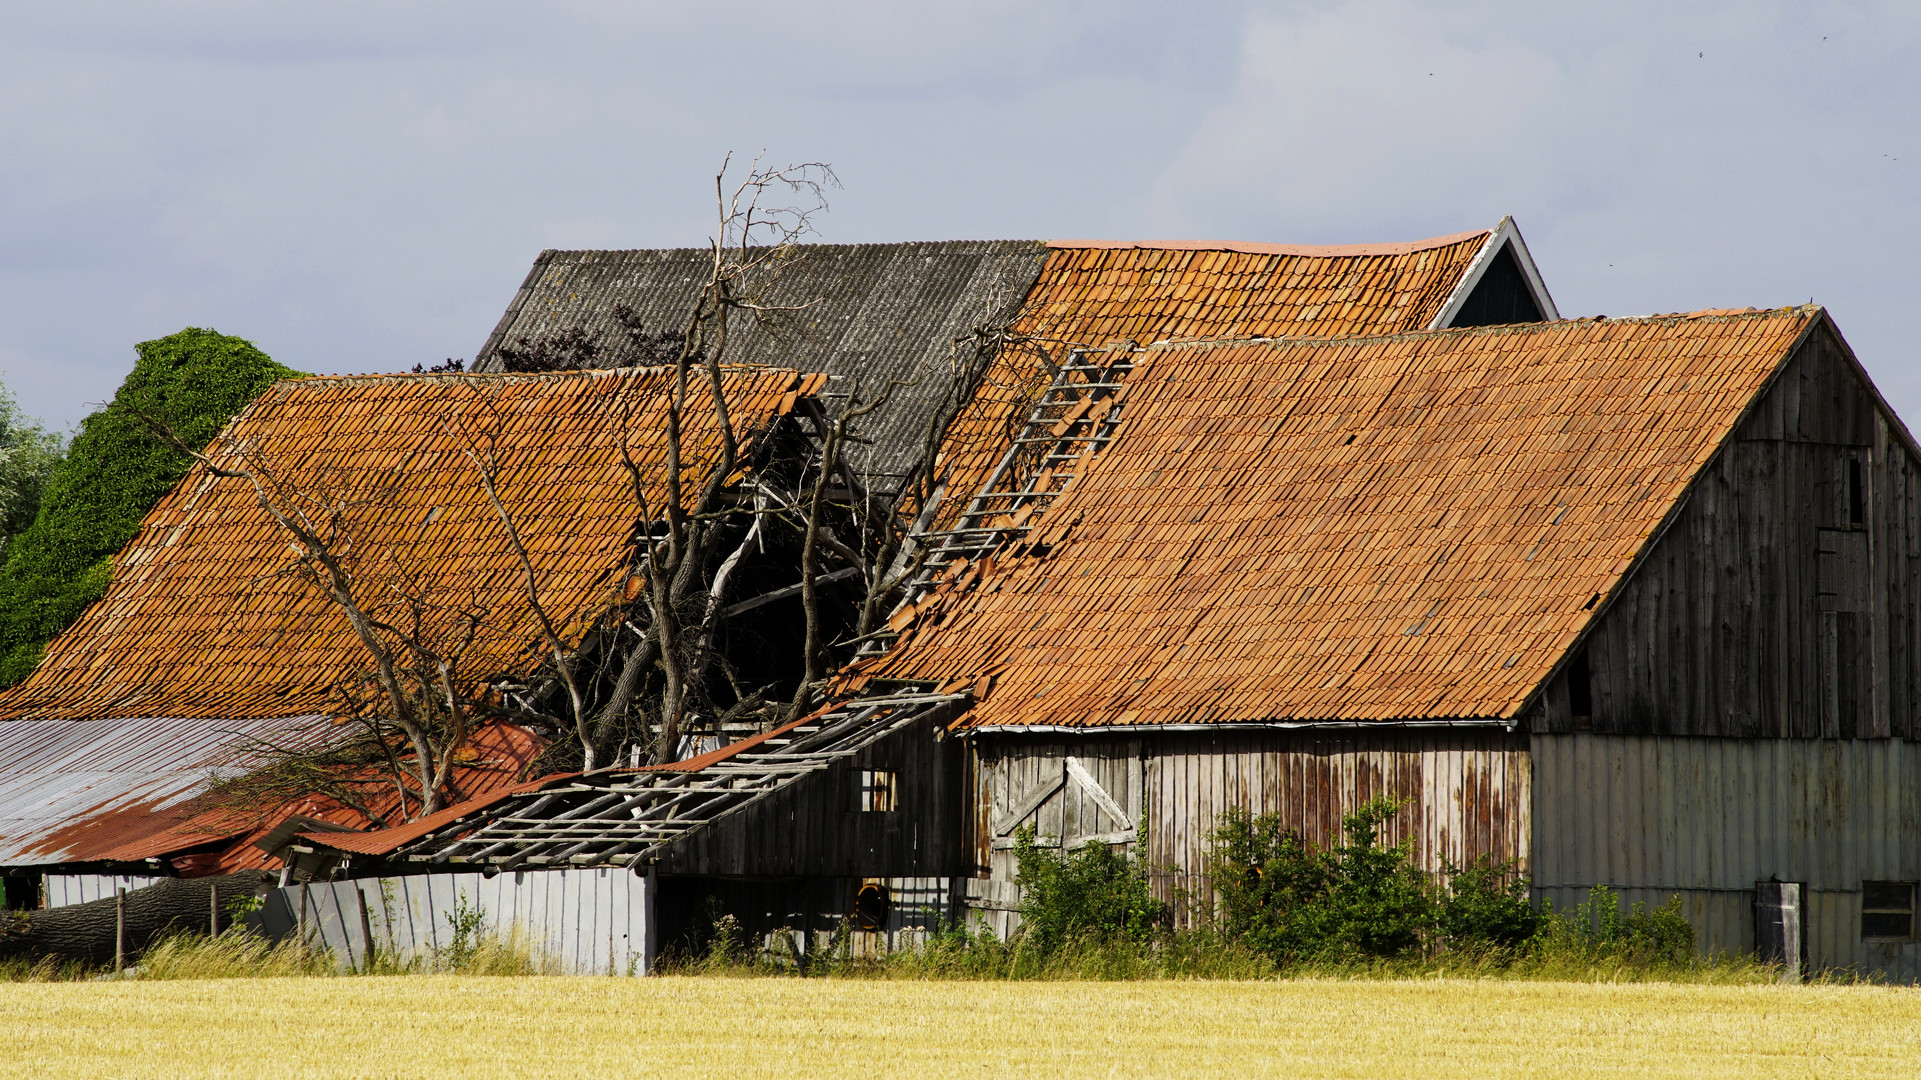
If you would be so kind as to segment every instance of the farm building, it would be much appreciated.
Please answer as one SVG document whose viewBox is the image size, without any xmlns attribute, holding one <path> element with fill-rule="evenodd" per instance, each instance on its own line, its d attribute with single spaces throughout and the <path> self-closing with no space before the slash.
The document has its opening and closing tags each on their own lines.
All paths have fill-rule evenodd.
<svg viewBox="0 0 1921 1080">
<path fill-rule="evenodd" d="M 1552 317 L 1554 308 L 1514 225 L 1405 244 L 1325 248 L 1238 244 L 1123 244 L 1071 241 L 804 248 L 764 296 L 778 306 L 822 296 L 803 326 L 747 331 L 736 354 L 828 373 L 828 393 L 853 378 L 939 381 L 952 339 L 996 318 L 1011 329 L 984 365 L 940 445 L 947 499 L 926 540 L 947 532 L 974 489 L 988 481 L 1034 415 L 1050 418 L 1106 392 L 1082 385 L 1088 366 L 1073 358 L 1086 343 L 1221 335 L 1386 332 Z M 925 925 L 959 914 L 969 871 L 960 746 L 935 738 L 969 698 L 971 678 L 902 684 L 674 767 L 593 778 L 555 777 L 498 800 L 479 800 L 401 830 L 362 837 L 303 837 L 370 868 L 555 865 L 647 865 L 660 875 L 664 934 L 669 937 L 711 897 L 719 897 L 752 927 L 827 927 L 860 896 L 887 898 L 860 923 L 877 928 Z M 547 252 L 538 262 L 478 359 L 482 369 L 503 367 L 502 345 L 530 346 L 568 334 L 598 341 L 615 336 L 611 311 L 621 304 L 651 325 L 670 323 L 690 302 L 707 252 Z M 902 480 L 921 466 L 915 432 L 932 400 L 924 395 L 890 402 L 869 462 L 873 475 Z M 1095 417 L 1081 426 L 1107 433 L 1112 426 Z M 953 559 L 952 545 L 940 544 L 936 564 Z M 550 831 L 529 824 L 534 817 L 552 818 Z"/>
<path fill-rule="evenodd" d="M 923 875 L 914 884 L 1005 928 L 1014 902 L 1011 833 L 1024 823 L 1056 842 L 1140 845 L 1169 900 L 1204 884 L 1208 832 L 1230 806 L 1280 814 L 1317 841 L 1372 795 L 1406 801 L 1392 829 L 1428 871 L 1486 855 L 1518 864 L 1541 896 L 1566 908 L 1604 884 L 1632 903 L 1681 896 L 1704 949 L 1749 950 L 1911 982 L 1917 976 L 1912 907 L 1921 837 L 1921 780 L 1913 754 L 1921 510 L 1911 486 L 1917 450 L 1820 308 L 1793 308 L 1335 338 L 1208 340 L 1090 350 L 1063 369 L 1056 387 L 1087 386 L 1080 397 L 1046 398 L 956 522 L 929 535 L 939 567 L 909 595 L 894 648 L 849 669 L 838 705 L 794 729 L 687 764 L 689 776 L 549 786 L 463 807 L 364 845 L 395 865 L 647 864 L 760 883 L 759 894 L 733 897 L 770 927 L 817 925 L 807 890 L 820 873 Z M 785 764 L 795 772 L 699 817 L 713 824 L 664 828 L 655 808 L 716 798 L 669 788 L 725 784 Z M 807 757 L 837 724 L 865 740 L 856 758 Z M 862 711 L 933 716 L 928 728 L 848 725 Z"/>
<path fill-rule="evenodd" d="M 1798 922 L 1807 964 L 1915 979 L 1914 882 L 1921 877 L 1921 763 L 1915 756 L 1921 541 L 1915 443 L 1877 394 L 1824 311 L 1798 308 L 1317 340 L 1204 341 L 1118 350 L 1105 363 L 1125 414 L 1113 439 L 1075 462 L 1072 482 L 1037 500 L 1039 459 L 970 509 L 967 559 L 924 597 L 894 650 L 858 672 L 881 683 L 972 681 L 978 692 L 951 728 L 966 744 L 973 906 L 987 914 L 1012 907 L 1011 832 L 1024 822 L 1070 846 L 1095 840 L 1143 845 L 1169 899 L 1202 880 L 1208 832 L 1230 806 L 1281 814 L 1313 839 L 1327 840 L 1343 814 L 1377 793 L 1407 801 L 1395 827 L 1429 871 L 1485 854 L 1520 864 L 1541 896 L 1567 907 L 1597 884 L 1654 904 L 1679 893 L 1706 949 L 1768 951 L 1794 959 Z"/>
<path fill-rule="evenodd" d="M 341 610 L 301 569 L 300 548 L 264 510 L 255 487 L 200 464 L 156 507 L 118 559 L 106 595 L 51 646 L 37 671 L 0 700 L 0 856 L 10 907 L 91 899 L 101 887 L 282 865 L 288 823 L 355 830 L 397 826 L 421 811 L 418 787 L 406 794 L 379 768 L 351 771 L 324 790 L 263 792 L 260 806 L 204 803 L 210 780 L 240 776 L 272 754 L 326 741 L 353 715 L 341 689 L 376 666 Z M 521 563 L 475 470 L 482 454 L 497 466 L 495 488 L 539 574 L 540 599 L 567 642 L 583 642 L 626 581 L 639 506 L 622 448 L 652 485 L 661 481 L 661 407 L 671 370 L 631 368 L 555 375 L 415 375 L 311 378 L 277 383 L 238 416 L 208 452 L 213 463 L 250 469 L 335 547 L 373 619 L 424 640 L 455 682 L 497 684 L 530 678 L 543 664 Z M 471 730 L 446 760 L 446 800 L 462 802 L 516 785 L 552 735 L 476 713 Z M 784 369 L 725 369 L 721 381 L 752 468 L 754 443 L 822 381 Z M 681 465 L 696 469 L 718 455 L 714 414 L 695 412 L 686 420 Z"/>
</svg>

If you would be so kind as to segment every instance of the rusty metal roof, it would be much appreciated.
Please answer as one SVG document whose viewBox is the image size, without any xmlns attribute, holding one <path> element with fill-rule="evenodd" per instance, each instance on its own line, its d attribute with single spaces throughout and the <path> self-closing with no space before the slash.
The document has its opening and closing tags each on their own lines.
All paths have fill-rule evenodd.
<svg viewBox="0 0 1921 1080">
<path fill-rule="evenodd" d="M 1134 244 L 1076 240 L 1050 240 L 1047 258 L 1014 326 L 1015 333 L 1054 353 L 1054 363 L 1069 344 L 1097 348 L 1128 340 L 1143 345 L 1170 340 L 1265 337 L 1320 338 L 1397 333 L 1424 329 L 1440 314 L 1484 249 L 1505 234 L 1481 230 L 1405 243 L 1337 246 L 1155 242 Z M 987 477 L 1048 375 L 1033 344 L 1004 349 L 986 369 L 976 393 L 947 431 L 941 451 L 952 493 L 972 493 Z M 941 514 L 951 520 L 966 499 L 950 497 Z"/>
<path fill-rule="evenodd" d="M 490 612 L 462 661 L 467 675 L 531 670 L 539 662 L 536 627 L 518 562 L 467 453 L 477 446 L 499 455 L 501 495 L 542 578 L 543 601 L 565 637 L 576 641 L 618 585 L 639 507 L 622 459 L 623 441 L 642 472 L 650 507 L 665 503 L 665 416 L 675 373 L 667 367 L 551 375 L 404 375 L 314 378 L 277 382 L 232 421 L 211 454 L 230 463 L 236 445 L 262 455 L 299 504 L 348 538 L 340 547 L 371 614 L 404 622 L 406 613 L 378 606 L 395 596 L 415 596 L 446 611 L 469 606 Z M 338 708 L 334 687 L 369 664 L 368 654 L 331 600 L 291 572 L 298 555 L 244 480 L 219 479 L 198 465 L 147 515 L 140 532 L 115 559 L 108 593 L 48 647 L 44 661 L 26 681 L 0 694 L 0 717 L 300 716 Z M 772 368 L 723 369 L 721 378 L 739 438 L 749 439 L 822 385 L 825 377 Z M 716 458 L 721 437 L 713 409 L 699 408 L 686 421 L 680 462 L 690 476 Z"/>
<path fill-rule="evenodd" d="M 31 720 L 0 722 L 0 865 L 19 866 L 103 860 L 129 845 L 180 828 L 180 811 L 216 777 L 236 775 L 245 763 L 244 747 L 257 738 L 296 736 L 326 720 L 315 715 L 294 718 L 218 720 L 175 718 L 147 718 L 91 721 Z M 196 838 L 182 835 L 169 842 L 173 849 L 192 845 Z M 202 842 L 221 838 L 218 831 L 194 835 Z"/>
<path fill-rule="evenodd" d="M 1147 348 L 1126 380 L 1122 431 L 1053 502 L 1024 545 L 954 578 L 905 633 L 893 653 L 863 672 L 914 681 L 993 676 L 993 685 L 961 727 L 1428 720 L 1513 717 L 1554 668 L 1803 334 L 1825 316 L 1816 307 L 1580 321 L 1331 340 L 1228 341 Z"/>
</svg>

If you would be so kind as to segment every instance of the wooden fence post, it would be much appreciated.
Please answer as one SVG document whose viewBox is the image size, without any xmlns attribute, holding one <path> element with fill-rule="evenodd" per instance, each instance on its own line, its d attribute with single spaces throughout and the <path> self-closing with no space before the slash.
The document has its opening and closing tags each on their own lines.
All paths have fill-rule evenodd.
<svg viewBox="0 0 1921 1080">
<path fill-rule="evenodd" d="M 374 944 L 371 934 L 370 915 L 365 892 L 357 888 L 355 892 L 358 899 L 360 925 L 363 943 L 362 974 L 371 974 L 374 956 Z"/>
<path fill-rule="evenodd" d="M 126 916 L 126 887 L 116 885 L 115 919 L 116 923 L 115 940 L 115 973 L 123 972 L 125 966 Z"/>
<path fill-rule="evenodd" d="M 210 937 L 217 937 L 220 931 L 219 924 L 219 908 L 217 883 L 209 878 L 209 903 Z"/>
</svg>

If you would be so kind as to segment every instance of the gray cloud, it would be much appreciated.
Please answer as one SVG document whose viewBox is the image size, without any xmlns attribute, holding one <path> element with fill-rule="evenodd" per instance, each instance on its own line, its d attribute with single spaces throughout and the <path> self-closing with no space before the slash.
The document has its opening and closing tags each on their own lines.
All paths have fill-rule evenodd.
<svg viewBox="0 0 1921 1080">
<path fill-rule="evenodd" d="M 106 397 L 131 364 L 133 342 L 199 324 L 250 337 L 281 361 L 312 371 L 396 370 L 476 349 L 541 247 L 681 245 L 708 235 L 710 176 L 726 150 L 833 162 L 846 184 L 822 226 L 825 241 L 1024 236 L 1187 237 L 1354 243 L 1444 234 L 1517 215 L 1565 312 L 1618 314 L 1821 300 L 1901 411 L 1921 417 L 1921 379 L 1900 333 L 1921 230 L 1915 194 L 1918 20 L 1900 5 L 1430 4 L 1390 0 L 1303 4 L 952 3 L 922 8 L 874 2 L 337 4 L 307 9 L 231 1 L 8 6 L 0 70 L 0 373 L 28 408 L 63 426 Z"/>
</svg>

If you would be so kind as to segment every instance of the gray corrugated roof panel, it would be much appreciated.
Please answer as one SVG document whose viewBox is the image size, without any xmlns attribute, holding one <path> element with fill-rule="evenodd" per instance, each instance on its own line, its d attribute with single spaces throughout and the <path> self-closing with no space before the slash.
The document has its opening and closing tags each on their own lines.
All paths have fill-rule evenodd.
<svg viewBox="0 0 1921 1080">
<path fill-rule="evenodd" d="M 788 366 L 836 376 L 827 393 L 845 392 L 850 379 L 872 392 L 894 379 L 915 384 L 897 389 L 886 407 L 870 417 L 861 433 L 871 444 L 848 451 L 858 469 L 877 476 L 902 476 L 918 464 L 926 422 L 950 381 L 949 358 L 952 339 L 1012 316 L 1038 277 L 1048 249 L 1042 241 L 961 241 L 858 245 L 804 245 L 760 286 L 755 299 L 770 306 L 809 305 L 760 320 L 744 319 L 732 324 L 726 362 Z M 615 307 L 623 302 L 633 308 L 649 331 L 683 330 L 712 258 L 707 249 L 544 252 L 475 361 L 475 371 L 499 370 L 499 346 L 524 338 L 533 341 L 578 327 L 607 344 L 616 340 Z"/>
<path fill-rule="evenodd" d="M 111 720 L 20 720 L 0 722 L 0 866 L 31 866 L 96 860 L 131 841 L 173 827 L 177 812 L 215 778 L 238 774 L 253 739 L 297 739 L 328 721 L 323 716 L 267 719 L 211 719 L 155 718 Z"/>
</svg>

